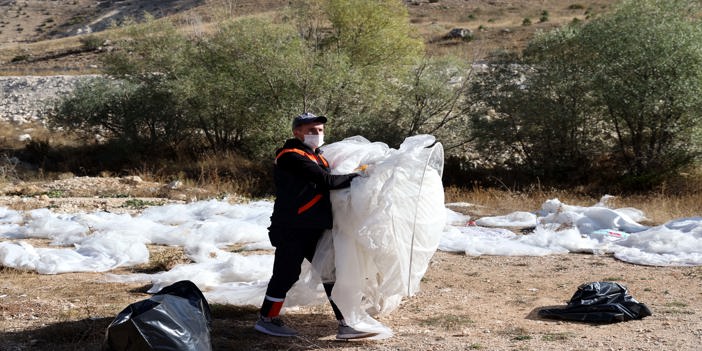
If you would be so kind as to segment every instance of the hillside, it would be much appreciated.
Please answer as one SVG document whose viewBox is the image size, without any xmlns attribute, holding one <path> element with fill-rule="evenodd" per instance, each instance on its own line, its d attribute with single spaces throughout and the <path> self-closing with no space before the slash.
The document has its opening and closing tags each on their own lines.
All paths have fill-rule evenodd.
<svg viewBox="0 0 702 351">
<path fill-rule="evenodd" d="M 0 0 L 0 74 L 8 75 L 21 74 L 70 74 L 91 73 L 98 69 L 97 53 L 83 51 L 80 39 L 107 29 L 114 24 L 122 24 L 127 18 L 140 19 L 146 12 L 156 17 L 176 16 L 184 26 L 198 26 L 227 17 L 266 13 L 283 9 L 290 1 L 284 0 L 254 1 L 250 0 L 86 0 L 55 1 L 35 0 Z M 471 60 L 479 59 L 496 50 L 506 49 L 510 50 L 522 48 L 536 31 L 552 29 L 577 19 L 584 20 L 608 10 L 617 0 L 410 0 L 406 2 L 413 26 L 426 43 L 428 52 L 432 54 L 453 53 Z M 474 39 L 469 41 L 440 39 L 454 28 L 464 28 L 472 31 Z"/>
</svg>

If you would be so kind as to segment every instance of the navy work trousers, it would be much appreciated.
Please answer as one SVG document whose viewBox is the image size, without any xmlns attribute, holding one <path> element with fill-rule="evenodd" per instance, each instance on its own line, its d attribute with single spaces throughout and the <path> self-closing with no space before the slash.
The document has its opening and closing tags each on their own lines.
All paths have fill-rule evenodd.
<svg viewBox="0 0 702 351">
<path fill-rule="evenodd" d="M 266 295 L 275 298 L 284 299 L 287 293 L 294 284 L 299 278 L 303 261 L 305 258 L 311 263 L 314 256 L 318 242 L 322 235 L 325 229 L 321 228 L 284 228 L 271 226 L 269 229 L 269 237 L 273 246 L 276 248 L 274 259 L 273 274 L 267 288 Z"/>
</svg>

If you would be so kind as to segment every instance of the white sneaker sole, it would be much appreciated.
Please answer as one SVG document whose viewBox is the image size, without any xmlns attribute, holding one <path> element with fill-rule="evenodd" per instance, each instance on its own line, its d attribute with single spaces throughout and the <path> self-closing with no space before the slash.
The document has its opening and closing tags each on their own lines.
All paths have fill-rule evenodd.
<svg viewBox="0 0 702 351">
<path fill-rule="evenodd" d="M 336 339 L 341 340 L 352 340 L 369 338 L 377 335 L 380 333 L 372 332 L 365 332 L 367 333 L 349 334 L 337 334 Z"/>
<path fill-rule="evenodd" d="M 255 330 L 268 335 L 282 337 L 290 337 L 297 336 L 297 333 L 288 334 L 282 333 L 277 333 L 269 330 L 264 327 L 257 324 L 254 327 Z"/>
</svg>

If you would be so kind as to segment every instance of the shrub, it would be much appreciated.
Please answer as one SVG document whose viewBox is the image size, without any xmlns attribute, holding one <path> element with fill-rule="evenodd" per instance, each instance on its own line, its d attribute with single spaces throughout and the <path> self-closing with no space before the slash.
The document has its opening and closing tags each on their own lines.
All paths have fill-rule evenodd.
<svg viewBox="0 0 702 351">
<path fill-rule="evenodd" d="M 79 41 L 82 45 L 83 48 L 87 50 L 95 50 L 97 49 L 103 44 L 104 40 L 94 35 L 89 35 L 85 36 L 82 36 L 79 40 Z"/>
<path fill-rule="evenodd" d="M 549 12 L 547 10 L 543 10 L 540 17 L 540 22 L 547 22 L 549 19 Z"/>
<path fill-rule="evenodd" d="M 11 59 L 12 64 L 13 63 L 19 62 L 23 61 L 26 61 L 31 57 L 27 54 L 20 54 L 15 56 Z"/>
</svg>

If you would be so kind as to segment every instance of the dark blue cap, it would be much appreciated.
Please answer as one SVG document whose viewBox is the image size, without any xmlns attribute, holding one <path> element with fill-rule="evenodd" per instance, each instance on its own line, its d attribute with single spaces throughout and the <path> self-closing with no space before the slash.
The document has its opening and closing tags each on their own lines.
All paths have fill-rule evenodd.
<svg viewBox="0 0 702 351">
<path fill-rule="evenodd" d="M 292 126 L 293 129 L 301 125 L 311 123 L 326 123 L 328 119 L 324 116 L 317 116 L 309 112 L 305 112 L 297 116 L 293 119 Z"/>
</svg>

